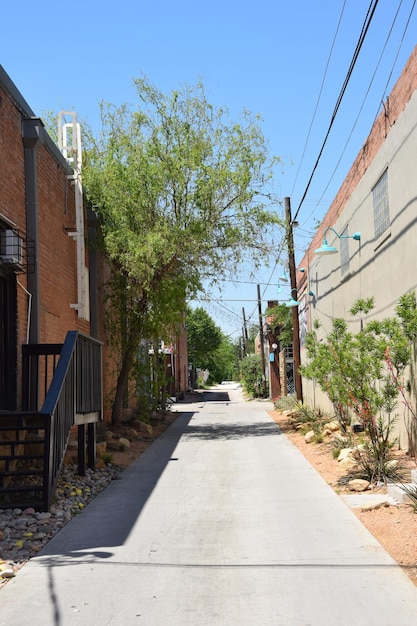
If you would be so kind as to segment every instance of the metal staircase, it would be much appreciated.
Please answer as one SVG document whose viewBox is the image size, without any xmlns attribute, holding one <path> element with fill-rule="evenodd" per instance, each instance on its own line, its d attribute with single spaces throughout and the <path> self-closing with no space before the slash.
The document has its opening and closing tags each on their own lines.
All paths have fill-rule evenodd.
<svg viewBox="0 0 417 626">
<path fill-rule="evenodd" d="M 63 463 L 68 442 L 73 428 L 78 428 L 78 472 L 85 475 L 86 459 L 91 467 L 95 464 L 95 426 L 102 418 L 102 343 L 77 331 L 68 331 L 64 344 L 23 345 L 23 412 L 0 412 L 0 508 L 32 507 L 38 510 L 48 510 L 52 503 L 59 473 Z"/>
</svg>

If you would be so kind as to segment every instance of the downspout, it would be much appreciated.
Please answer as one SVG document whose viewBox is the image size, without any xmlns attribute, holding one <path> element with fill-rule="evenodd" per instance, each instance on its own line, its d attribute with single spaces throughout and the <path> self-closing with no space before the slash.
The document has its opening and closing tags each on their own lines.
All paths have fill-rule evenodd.
<svg viewBox="0 0 417 626">
<path fill-rule="evenodd" d="M 28 290 L 32 295 L 31 317 L 28 335 L 28 343 L 33 344 L 40 343 L 40 293 L 39 260 L 38 219 L 38 189 L 36 155 L 37 150 L 43 145 L 43 139 L 44 129 L 42 121 L 38 118 L 22 118 L 22 134 L 24 149 L 25 197 L 26 205 L 26 233 L 27 239 L 33 240 L 33 272 L 27 273 L 27 284 Z"/>
<path fill-rule="evenodd" d="M 89 259 L 89 290 L 90 312 L 90 335 L 97 339 L 99 334 L 98 327 L 98 287 L 97 264 L 97 229 L 99 224 L 97 215 L 93 210 L 89 209 L 87 211 L 88 235 Z"/>
</svg>

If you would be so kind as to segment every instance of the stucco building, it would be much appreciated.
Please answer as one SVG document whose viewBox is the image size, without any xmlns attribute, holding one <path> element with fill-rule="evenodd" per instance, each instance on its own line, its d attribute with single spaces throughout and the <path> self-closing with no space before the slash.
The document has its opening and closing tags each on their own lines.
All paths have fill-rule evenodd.
<svg viewBox="0 0 417 626">
<path fill-rule="evenodd" d="M 374 297 L 376 305 L 369 315 L 361 317 L 363 322 L 393 316 L 400 296 L 417 288 L 417 275 L 415 269 L 415 255 L 417 235 L 417 46 L 387 99 L 366 140 L 299 266 L 307 270 L 297 275 L 299 289 L 306 294 L 312 290 L 314 297 L 304 296 L 300 314 L 303 318 L 300 322 L 300 329 L 310 329 L 315 319 L 319 320 L 323 336 L 329 332 L 334 318 L 340 317 L 346 320 L 351 331 L 358 332 L 361 322 L 348 313 L 356 299 Z M 302 380 L 305 401 L 317 407 L 330 408 L 327 398 L 313 381 Z M 338 254 L 318 255 L 314 252 L 322 245 L 325 235 L 328 245 L 338 247 Z M 407 446 L 403 423 L 400 427 L 401 444 Z M 301 335 L 301 360 L 305 362 L 306 356 Z"/>
</svg>

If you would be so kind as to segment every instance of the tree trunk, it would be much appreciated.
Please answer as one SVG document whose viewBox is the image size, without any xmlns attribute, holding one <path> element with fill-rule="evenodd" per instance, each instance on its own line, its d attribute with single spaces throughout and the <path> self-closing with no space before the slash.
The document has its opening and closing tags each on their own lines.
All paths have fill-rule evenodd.
<svg viewBox="0 0 417 626">
<path fill-rule="evenodd" d="M 111 421 L 113 425 L 120 423 L 122 417 L 123 405 L 123 401 L 128 384 L 129 376 L 132 366 L 136 347 L 129 344 L 126 348 L 123 356 L 122 365 L 118 376 L 114 401 L 113 403 Z"/>
</svg>

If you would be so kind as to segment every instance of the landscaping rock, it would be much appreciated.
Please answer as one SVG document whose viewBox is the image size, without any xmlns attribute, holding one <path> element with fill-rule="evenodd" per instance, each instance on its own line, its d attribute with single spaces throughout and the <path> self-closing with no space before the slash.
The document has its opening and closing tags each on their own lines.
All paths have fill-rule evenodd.
<svg viewBox="0 0 417 626">
<path fill-rule="evenodd" d="M 366 480 L 360 479 L 354 479 L 348 482 L 348 487 L 350 491 L 361 492 L 366 491 L 370 486 L 370 482 Z"/>
<path fill-rule="evenodd" d="M 101 457 L 106 452 L 107 448 L 107 442 L 105 441 L 101 442 L 97 442 L 96 445 L 96 453 L 97 457 Z"/>
<path fill-rule="evenodd" d="M 153 429 L 151 425 L 143 422 L 140 422 L 140 432 L 143 433 L 144 433 L 150 436 L 153 436 Z"/>
<path fill-rule="evenodd" d="M 356 461 L 352 457 L 348 456 L 340 460 L 338 464 L 341 469 L 346 470 L 354 470 L 358 469 L 358 466 Z"/>
<path fill-rule="evenodd" d="M 328 430 L 331 432 L 336 432 L 340 430 L 340 426 L 338 422 L 336 421 L 332 421 L 330 422 L 329 422 L 324 425 L 324 429 Z"/>
<path fill-rule="evenodd" d="M 0 509 L 0 585 L 5 584 L 7 579 L 13 577 L 25 562 L 40 551 L 51 538 L 69 521 L 76 515 L 80 514 L 87 504 L 93 499 L 114 480 L 120 477 L 120 469 L 112 466 L 107 466 L 101 470 L 87 469 L 85 477 L 77 475 L 77 465 L 63 466 L 59 479 L 55 499 L 48 512 L 37 512 L 32 508 L 28 508 L 23 511 L 19 508 L 11 509 Z"/>
<path fill-rule="evenodd" d="M 340 450 L 337 460 L 339 462 L 347 458 L 352 458 L 352 454 L 353 450 L 352 448 L 344 448 Z"/>
<path fill-rule="evenodd" d="M 315 438 L 315 434 L 314 430 L 312 430 L 305 434 L 304 439 L 306 443 L 311 443 L 314 439 Z"/>
</svg>

